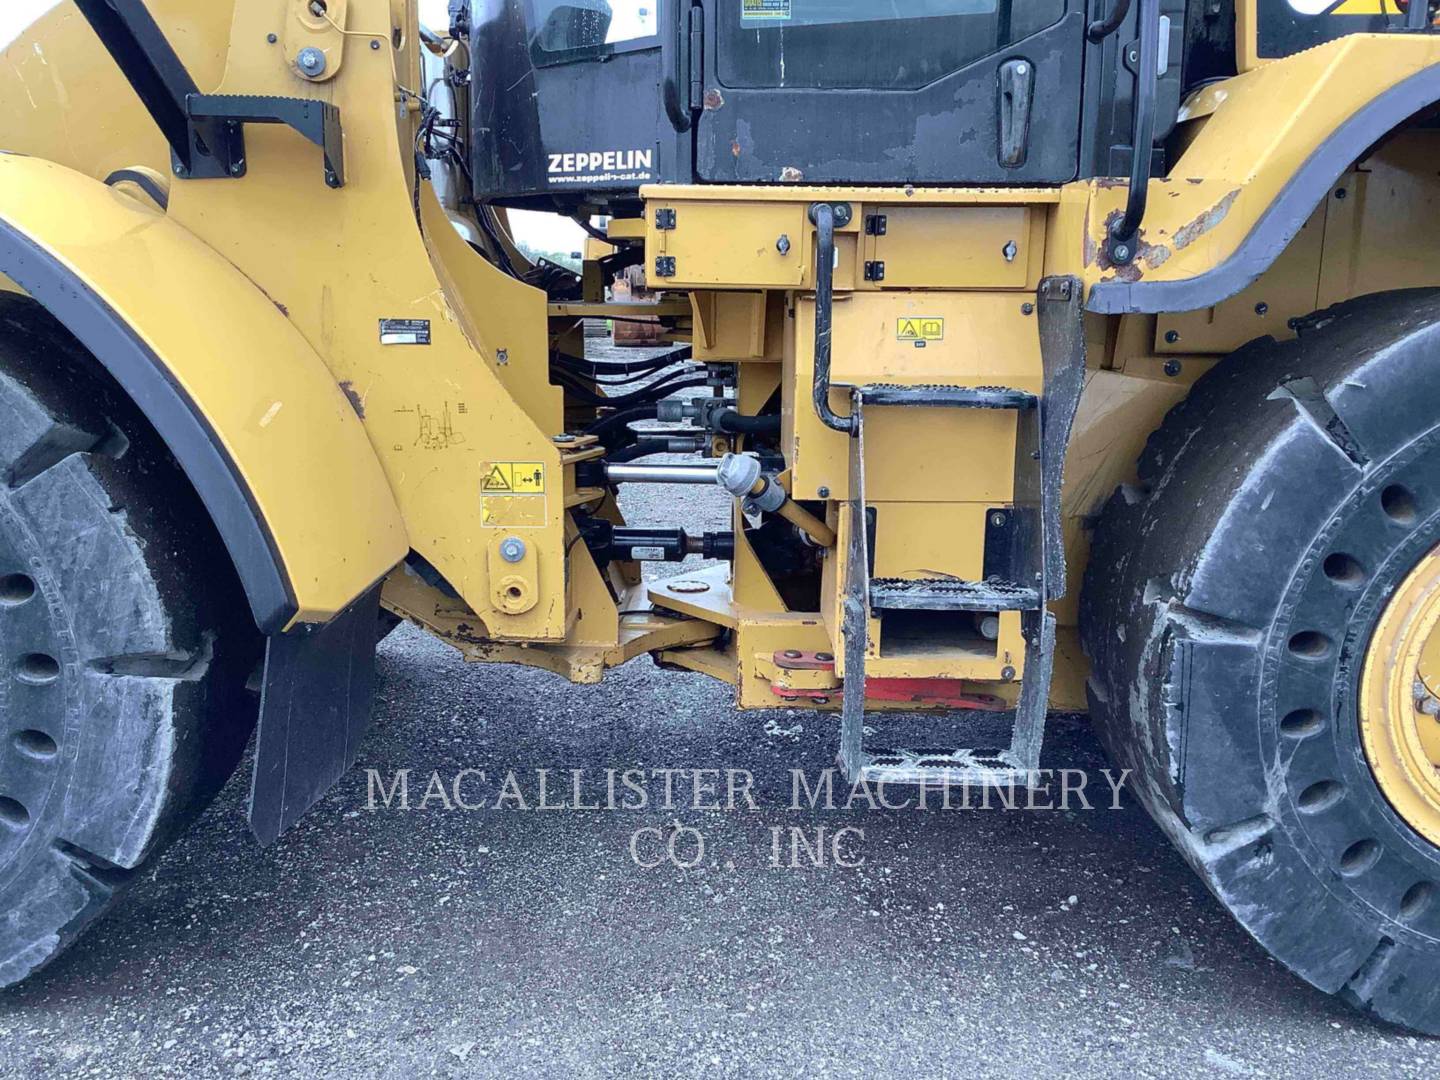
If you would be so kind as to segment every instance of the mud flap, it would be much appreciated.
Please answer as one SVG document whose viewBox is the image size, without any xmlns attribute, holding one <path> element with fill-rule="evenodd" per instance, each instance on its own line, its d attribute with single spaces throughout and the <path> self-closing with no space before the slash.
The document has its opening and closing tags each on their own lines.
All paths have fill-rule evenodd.
<svg viewBox="0 0 1440 1080">
<path fill-rule="evenodd" d="M 329 623 L 319 627 L 298 629 L 268 638 L 249 816 L 251 828 L 262 845 L 268 845 L 298 820 L 354 764 L 359 744 L 371 718 L 375 675 L 374 661 L 380 590 L 379 583 Z"/>
</svg>

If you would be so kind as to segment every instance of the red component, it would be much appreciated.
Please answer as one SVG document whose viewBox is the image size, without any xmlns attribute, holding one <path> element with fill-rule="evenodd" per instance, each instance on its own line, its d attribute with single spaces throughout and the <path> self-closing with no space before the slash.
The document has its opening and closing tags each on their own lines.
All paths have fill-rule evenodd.
<svg viewBox="0 0 1440 1080">
<path fill-rule="evenodd" d="M 872 678 L 866 681 L 866 697 L 872 701 L 907 702 L 920 706 L 944 706 L 949 708 L 992 711 L 1006 711 L 1013 707 L 1001 698 L 990 695 L 964 692 L 965 680 L 940 678 Z M 830 654 L 796 650 L 783 650 L 774 652 L 774 661 L 779 668 L 790 670 L 834 670 L 834 661 Z M 787 700 L 827 704 L 838 700 L 842 695 L 842 687 L 826 689 L 796 689 L 772 683 L 772 690 L 777 696 Z"/>
</svg>

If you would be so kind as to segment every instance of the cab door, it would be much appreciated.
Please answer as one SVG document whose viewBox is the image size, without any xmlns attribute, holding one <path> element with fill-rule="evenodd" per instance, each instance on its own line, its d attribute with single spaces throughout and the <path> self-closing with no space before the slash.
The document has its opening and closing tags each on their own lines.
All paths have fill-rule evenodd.
<svg viewBox="0 0 1440 1080">
<path fill-rule="evenodd" d="M 1085 14 L 1082 0 L 911 0 L 902 4 L 865 0 L 705 0 L 700 114 L 696 126 L 696 172 L 702 180 L 719 182 L 982 184 L 1061 183 L 1078 175 Z"/>
</svg>

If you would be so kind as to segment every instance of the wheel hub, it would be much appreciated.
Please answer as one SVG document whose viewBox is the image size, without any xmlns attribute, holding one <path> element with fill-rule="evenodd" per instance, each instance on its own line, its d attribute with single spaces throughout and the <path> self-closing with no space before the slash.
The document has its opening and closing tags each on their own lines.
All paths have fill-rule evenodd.
<svg viewBox="0 0 1440 1080">
<path fill-rule="evenodd" d="M 1440 847 L 1440 550 L 1439 546 L 1426 555 L 1397 588 L 1382 611 L 1366 653 L 1361 682 L 1360 711 L 1361 735 L 1369 765 L 1381 791 L 1399 816 L 1427 841 Z"/>
</svg>

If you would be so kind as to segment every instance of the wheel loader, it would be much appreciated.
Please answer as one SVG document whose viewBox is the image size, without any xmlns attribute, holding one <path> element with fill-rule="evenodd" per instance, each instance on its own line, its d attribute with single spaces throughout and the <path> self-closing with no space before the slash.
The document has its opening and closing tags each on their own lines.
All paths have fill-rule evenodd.
<svg viewBox="0 0 1440 1080">
<path fill-rule="evenodd" d="M 66 0 L 7 47 L 0 71 L 0 982 L 15 984 L 50 961 L 115 901 L 223 784 L 254 737 L 249 817 L 260 842 L 275 842 L 354 762 L 371 708 L 377 638 L 403 618 L 477 662 L 535 665 L 581 684 L 639 656 L 732 683 L 740 708 L 820 711 L 833 718 L 838 766 L 855 786 L 1029 787 L 1040 781 L 1047 712 L 1086 710 L 1127 786 L 1243 928 L 1296 975 L 1386 1021 L 1440 1035 L 1440 48 L 1434 4 L 1368 0 L 450 0 L 447 26 L 422 26 L 414 0 Z M 729 530 L 622 516 L 626 485 L 702 485 L 731 506 Z M 580 273 L 521 254 L 517 210 L 571 219 L 590 235 Z M 653 323 L 657 348 L 616 360 L 586 341 L 603 320 Z M 940 744 L 905 745 L 899 717 L 932 712 Z M 645 577 L 644 563 L 697 556 L 676 575 Z M 971 734 L 1000 722 L 1012 733 L 996 746 Z"/>
</svg>

